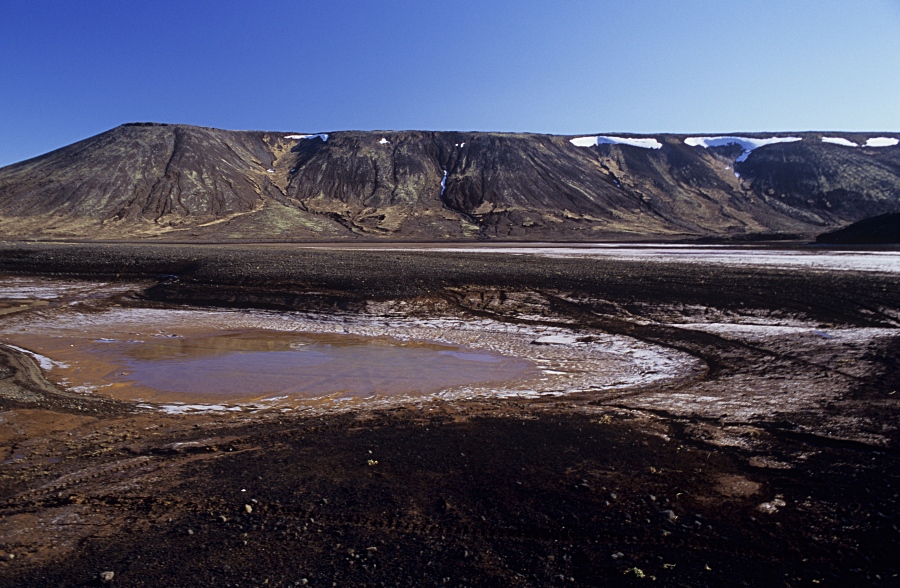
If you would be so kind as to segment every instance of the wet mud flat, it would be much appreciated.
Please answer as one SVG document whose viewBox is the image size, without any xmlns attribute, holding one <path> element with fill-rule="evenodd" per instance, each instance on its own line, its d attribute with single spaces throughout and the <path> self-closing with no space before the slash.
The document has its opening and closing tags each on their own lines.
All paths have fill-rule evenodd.
<svg viewBox="0 0 900 588">
<path fill-rule="evenodd" d="M 690 359 L 691 368 L 665 378 L 673 363 L 624 384 L 555 376 L 547 394 L 466 394 L 292 407 L 169 413 L 123 400 L 61 389 L 29 354 L 0 346 L 0 551 L 3 584 L 28 586 L 103 585 L 102 572 L 113 571 L 112 585 L 344 586 L 349 585 L 547 586 L 588 585 L 736 586 L 896 586 L 900 481 L 897 423 L 900 388 L 900 277 L 894 273 L 745 267 L 476 253 L 300 250 L 289 247 L 227 247 L 13 244 L 0 249 L 0 273 L 20 279 L 66 280 L 80 286 L 60 297 L 32 291 L 2 301 L 1 327 L 65 311 L 92 317 L 127 311 L 246 311 L 325 316 L 353 329 L 389 328 L 392 321 L 457 331 L 464 325 L 492 325 L 469 337 L 499 337 L 498 331 L 526 333 L 534 353 L 554 356 L 553 372 L 573 372 L 612 336 Z"/>
</svg>

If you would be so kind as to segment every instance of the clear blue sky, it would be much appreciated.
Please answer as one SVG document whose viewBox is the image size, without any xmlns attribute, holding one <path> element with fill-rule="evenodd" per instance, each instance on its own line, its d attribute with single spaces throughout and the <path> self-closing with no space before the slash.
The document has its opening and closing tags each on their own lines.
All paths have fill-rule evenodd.
<svg viewBox="0 0 900 588">
<path fill-rule="evenodd" d="M 383 0 L 180 1 L 158 0 L 0 0 L 0 166 L 28 158 L 130 121 L 176 122 L 224 128 L 315 132 L 351 129 L 415 129 L 525 131 L 567 134 L 606 132 L 716 132 L 778 130 L 900 130 L 900 0 L 657 0 L 457 0 L 450 2 Z"/>
</svg>

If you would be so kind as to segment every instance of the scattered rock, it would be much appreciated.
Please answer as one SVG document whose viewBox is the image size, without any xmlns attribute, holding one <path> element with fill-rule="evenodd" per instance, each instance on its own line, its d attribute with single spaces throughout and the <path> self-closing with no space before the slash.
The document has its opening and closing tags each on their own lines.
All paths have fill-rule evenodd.
<svg viewBox="0 0 900 588">
<path fill-rule="evenodd" d="M 249 504 L 245 504 L 244 506 L 244 510 L 245 510 L 247 514 L 252 514 L 253 510 L 253 507 Z"/>
<path fill-rule="evenodd" d="M 667 509 L 659 511 L 659 513 L 662 517 L 671 522 L 677 521 L 678 517 L 673 510 Z"/>
<path fill-rule="evenodd" d="M 793 467 L 789 464 L 766 456 L 752 456 L 749 461 L 750 466 L 759 468 L 780 469 L 790 469 Z"/>
<path fill-rule="evenodd" d="M 777 495 L 772 501 L 761 503 L 757 508 L 758 511 L 768 514 L 773 514 L 777 512 L 781 508 L 786 506 L 786 502 L 784 500 L 782 495 Z"/>
<path fill-rule="evenodd" d="M 104 571 L 99 574 L 99 579 L 100 577 L 101 582 L 108 584 L 112 582 L 114 578 L 115 574 L 113 571 Z"/>
</svg>

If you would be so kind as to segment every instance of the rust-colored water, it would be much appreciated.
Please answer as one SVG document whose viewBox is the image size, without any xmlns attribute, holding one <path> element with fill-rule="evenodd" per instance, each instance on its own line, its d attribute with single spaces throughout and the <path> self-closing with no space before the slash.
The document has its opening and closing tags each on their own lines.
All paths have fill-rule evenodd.
<svg viewBox="0 0 900 588">
<path fill-rule="evenodd" d="M 132 339 L 54 336 L 16 336 L 14 342 L 64 364 L 51 370 L 51 379 L 73 386 L 89 385 L 97 388 L 97 392 L 124 399 L 190 402 L 216 402 L 274 398 L 358 397 L 407 394 L 428 394 L 459 386 L 510 382 L 532 374 L 533 364 L 529 361 L 484 351 L 424 342 L 403 342 L 385 337 L 364 337 L 342 334 L 292 333 L 261 330 L 240 330 L 227 332 L 180 332 L 178 337 L 150 336 Z"/>
</svg>

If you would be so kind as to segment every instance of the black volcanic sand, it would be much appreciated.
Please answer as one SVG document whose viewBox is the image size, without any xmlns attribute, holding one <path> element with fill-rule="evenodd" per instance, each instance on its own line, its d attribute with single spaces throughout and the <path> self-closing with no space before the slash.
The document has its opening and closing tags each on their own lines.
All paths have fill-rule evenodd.
<svg viewBox="0 0 900 588">
<path fill-rule="evenodd" d="M 874 274 L 459 254 L 301 250 L 275 246 L 257 247 L 9 244 L 0 248 L 1 273 L 105 280 L 149 280 L 147 289 L 93 303 L 98 311 L 112 304 L 177 308 L 180 304 L 361 313 L 368 301 L 405 299 L 422 314 L 435 307 L 511 321 L 575 322 L 585 329 L 622 334 L 685 351 L 705 362 L 708 369 L 699 379 L 607 397 L 587 394 L 547 400 L 489 399 L 289 414 L 161 415 L 123 403 L 58 394 L 20 353 L 0 352 L 0 584 L 7 586 L 357 586 L 627 586 L 898 586 L 900 462 L 898 435 L 900 277 Z M 790 318 L 821 329 L 880 328 L 883 335 L 856 349 L 845 345 L 846 364 L 800 345 L 753 344 L 695 329 L 674 328 L 660 317 L 699 311 L 730 317 Z M 703 409 L 647 408 L 651 394 L 698 394 L 721 389 L 770 395 L 777 401 L 747 422 Z M 780 409 L 776 396 L 795 381 L 797 390 L 821 390 L 823 401 L 803 411 Z"/>
</svg>

